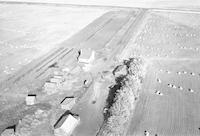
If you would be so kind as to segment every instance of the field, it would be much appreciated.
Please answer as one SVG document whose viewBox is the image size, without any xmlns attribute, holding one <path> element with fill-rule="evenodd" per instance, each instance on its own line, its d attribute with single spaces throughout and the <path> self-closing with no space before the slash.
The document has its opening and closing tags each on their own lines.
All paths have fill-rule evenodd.
<svg viewBox="0 0 200 136">
<path fill-rule="evenodd" d="M 199 90 L 200 72 L 199 58 L 200 54 L 199 49 L 200 38 L 199 29 L 199 23 L 193 20 L 199 20 L 200 16 L 199 14 L 156 12 L 152 11 L 143 26 L 142 30 L 135 39 L 133 39 L 129 46 L 136 50 L 134 54 L 136 54 L 145 58 L 149 65 L 147 69 L 146 77 L 144 80 L 140 98 L 135 109 L 129 130 L 128 135 L 143 135 L 145 130 L 149 132 L 152 135 L 167 136 L 171 135 L 175 136 L 195 136 L 199 135 L 200 120 L 200 109 L 199 100 L 200 94 Z M 159 90 L 160 94 L 157 93 Z"/>
<path fill-rule="evenodd" d="M 100 16 L 108 10 L 101 8 L 102 9 L 94 8 L 82 8 L 64 7 L 48 6 L 26 5 L 18 5 L 0 4 L 0 23 L 1 21 L 0 30 L 0 82 L 7 76 L 14 73 L 24 66 L 40 56 L 41 56 L 58 46 L 62 42 L 66 40 L 73 35 L 82 29 L 87 25 Z"/>
<path fill-rule="evenodd" d="M 77 1 L 71 0 L 15 0 L 15 2 L 24 2 L 43 3 L 47 3 L 56 4 L 54 3 L 61 4 L 66 4 L 81 5 L 100 6 L 110 6 L 127 7 L 131 7 L 150 8 L 169 8 L 186 9 L 199 10 L 200 4 L 200 2 L 197 0 L 130 0 L 132 1 L 124 0 L 108 0 L 104 1 L 96 0 L 75 0 Z M 7 2 L 14 0 L 3 0 Z"/>
</svg>

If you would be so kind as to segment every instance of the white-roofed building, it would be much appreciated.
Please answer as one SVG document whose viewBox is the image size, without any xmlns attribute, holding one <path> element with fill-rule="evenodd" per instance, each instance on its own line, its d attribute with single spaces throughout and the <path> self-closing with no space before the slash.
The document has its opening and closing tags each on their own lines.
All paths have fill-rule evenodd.
<svg viewBox="0 0 200 136">
<path fill-rule="evenodd" d="M 36 102 L 36 95 L 31 95 L 33 94 L 26 96 L 26 105 L 34 105 Z"/>
<path fill-rule="evenodd" d="M 80 63 L 84 63 L 88 64 L 92 62 L 95 58 L 95 51 L 89 48 L 90 49 L 81 49 L 80 53 L 80 57 L 79 55 L 78 60 Z"/>
<path fill-rule="evenodd" d="M 73 106 L 74 106 L 76 102 L 76 98 L 72 97 L 67 97 L 60 103 L 62 104 L 60 104 L 62 109 L 69 110 L 71 110 Z"/>
<path fill-rule="evenodd" d="M 78 116 L 74 116 L 70 114 L 63 116 L 57 121 L 57 122 L 54 126 L 54 132 L 55 136 L 70 136 L 74 130 L 78 125 L 80 121 L 80 118 Z"/>
</svg>

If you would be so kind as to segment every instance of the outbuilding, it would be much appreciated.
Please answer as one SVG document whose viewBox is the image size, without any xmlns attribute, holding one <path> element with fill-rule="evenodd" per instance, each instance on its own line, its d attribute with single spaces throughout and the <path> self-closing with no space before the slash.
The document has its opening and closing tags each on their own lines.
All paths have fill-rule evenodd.
<svg viewBox="0 0 200 136">
<path fill-rule="evenodd" d="M 53 74 L 57 76 L 62 76 L 63 74 L 64 73 L 58 70 L 55 70 L 54 72 L 53 70 Z"/>
<path fill-rule="evenodd" d="M 73 114 L 69 114 L 67 115 L 61 116 L 61 117 L 56 123 L 54 126 L 54 132 L 55 136 L 70 136 L 74 130 L 78 125 L 80 121 L 80 120 L 79 116 L 71 115 Z"/>
<path fill-rule="evenodd" d="M 28 94 L 28 96 L 26 96 L 26 105 L 34 105 L 36 102 L 36 94 Z"/>
<path fill-rule="evenodd" d="M 80 63 L 84 63 L 88 64 L 92 62 L 95 58 L 95 51 L 90 48 L 86 49 L 81 49 L 80 52 L 80 57 L 79 55 L 78 60 Z"/>
<path fill-rule="evenodd" d="M 72 97 L 65 97 L 61 103 L 62 104 L 60 104 L 62 109 L 67 110 L 71 110 L 73 106 L 74 106 L 76 102 L 76 98 Z"/>
<path fill-rule="evenodd" d="M 60 83 L 64 82 L 64 78 L 61 76 L 56 75 L 50 78 L 50 80 L 51 83 L 62 84 Z"/>
<path fill-rule="evenodd" d="M 8 128 L 4 130 L 1 134 L 1 136 L 15 136 L 15 129 L 13 128 Z"/>
</svg>

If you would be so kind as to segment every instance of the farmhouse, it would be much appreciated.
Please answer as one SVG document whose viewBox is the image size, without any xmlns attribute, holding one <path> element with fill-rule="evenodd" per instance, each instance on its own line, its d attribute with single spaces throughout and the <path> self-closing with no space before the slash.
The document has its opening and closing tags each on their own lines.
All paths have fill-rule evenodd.
<svg viewBox="0 0 200 136">
<path fill-rule="evenodd" d="M 72 97 L 65 97 L 63 101 L 61 103 L 61 108 L 67 110 L 71 110 L 73 106 L 74 106 L 76 102 L 76 98 Z"/>
<path fill-rule="evenodd" d="M 54 126 L 54 132 L 55 136 L 70 136 L 75 128 L 76 128 L 80 121 L 80 118 L 78 116 L 74 116 L 74 115 L 69 114 L 67 115 L 61 116 L 61 117 L 56 123 Z"/>
<path fill-rule="evenodd" d="M 84 63 L 88 64 L 92 62 L 95 58 L 95 51 L 93 51 L 93 50 L 89 48 L 90 49 L 81 49 L 80 52 L 80 57 L 79 55 L 78 60 L 80 63 Z"/>
</svg>

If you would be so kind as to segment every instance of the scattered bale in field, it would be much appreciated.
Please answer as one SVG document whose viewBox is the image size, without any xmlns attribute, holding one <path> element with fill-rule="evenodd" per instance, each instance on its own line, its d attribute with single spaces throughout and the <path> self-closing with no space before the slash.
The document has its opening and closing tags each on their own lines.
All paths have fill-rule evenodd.
<svg viewBox="0 0 200 136">
<path fill-rule="evenodd" d="M 179 72 L 177 72 L 178 75 L 182 75 L 181 74 L 180 70 Z"/>
<path fill-rule="evenodd" d="M 161 83 L 161 79 L 157 78 L 157 82 L 160 83 Z"/>
<path fill-rule="evenodd" d="M 176 89 L 176 86 L 174 85 L 172 85 L 172 88 Z"/>
<path fill-rule="evenodd" d="M 191 72 L 190 75 L 195 76 L 195 73 Z"/>
<path fill-rule="evenodd" d="M 168 84 L 168 87 L 176 89 L 176 86 L 172 84 Z"/>
<path fill-rule="evenodd" d="M 166 70 L 166 73 L 168 74 L 172 73 L 168 70 Z"/>
<path fill-rule="evenodd" d="M 183 74 L 187 74 L 187 71 L 182 71 Z"/>
<path fill-rule="evenodd" d="M 151 134 L 149 132 L 145 130 L 144 133 L 145 136 L 149 136 Z"/>
<path fill-rule="evenodd" d="M 169 85 L 167 86 L 171 88 L 173 85 L 171 84 L 167 84 Z"/>
<path fill-rule="evenodd" d="M 187 90 L 190 92 L 194 92 L 194 90 L 190 88 Z"/>
<path fill-rule="evenodd" d="M 155 93 L 156 94 L 162 96 L 164 94 L 160 92 L 161 91 L 156 90 Z"/>
<path fill-rule="evenodd" d="M 183 90 L 183 87 L 179 86 L 178 85 L 178 89 Z"/>
</svg>

